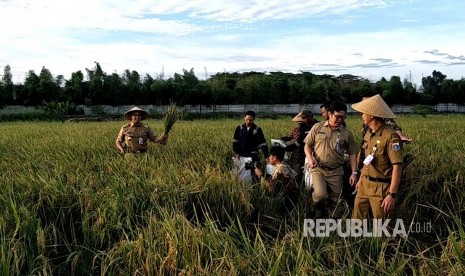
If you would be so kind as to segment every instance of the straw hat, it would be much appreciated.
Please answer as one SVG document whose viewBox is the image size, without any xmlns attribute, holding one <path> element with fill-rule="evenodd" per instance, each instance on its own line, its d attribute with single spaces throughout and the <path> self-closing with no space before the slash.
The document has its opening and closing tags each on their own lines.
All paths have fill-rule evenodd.
<svg viewBox="0 0 465 276">
<path fill-rule="evenodd" d="M 382 98 L 379 94 L 376 95 L 368 98 L 357 103 L 351 105 L 352 108 L 357 111 L 366 114 L 382 118 L 395 118 L 396 116 Z"/>
<path fill-rule="evenodd" d="M 309 110 L 304 110 L 300 112 L 291 120 L 294 122 L 303 122 L 302 117 L 302 116 L 313 117 L 314 113 Z"/>
<path fill-rule="evenodd" d="M 128 120 L 131 120 L 132 113 L 137 112 L 139 112 L 141 115 L 141 120 L 144 120 L 148 118 L 148 114 L 147 112 L 143 110 L 138 107 L 135 107 L 129 110 L 124 113 L 124 117 Z"/>
</svg>

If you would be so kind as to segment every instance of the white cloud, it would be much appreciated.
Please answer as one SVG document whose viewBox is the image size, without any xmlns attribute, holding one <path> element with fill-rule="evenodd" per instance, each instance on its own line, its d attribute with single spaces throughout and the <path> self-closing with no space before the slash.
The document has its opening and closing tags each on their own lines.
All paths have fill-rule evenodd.
<svg viewBox="0 0 465 276">
<path fill-rule="evenodd" d="M 324 13 L 341 13 L 346 11 L 363 7 L 367 7 L 386 6 L 386 2 L 395 2 L 393 1 L 353 0 L 327 1 L 310 0 L 306 1 L 296 0 L 290 0 L 285 2 L 274 0 L 243 0 L 234 2 L 222 0 L 217 1 L 195 0 L 186 2 L 184 1 L 175 0 L 173 1 L 163 1 L 157 5 L 150 5 L 146 3 L 146 9 L 151 12 L 157 14 L 170 14 L 183 12 L 194 18 L 200 17 L 211 20 L 224 21 L 253 21 L 262 20 L 293 19 L 307 17 Z M 141 4 L 148 1 L 135 1 Z"/>
<path fill-rule="evenodd" d="M 19 1 L 0 1 L 0 45 L 1 49 L 0 66 L 9 64 L 14 72 L 24 72 L 30 69 L 38 71 L 44 66 L 54 74 L 63 74 L 68 78 L 71 72 L 93 67 L 95 61 L 99 62 L 107 73 L 129 69 L 152 74 L 160 72 L 163 67 L 167 75 L 186 69 L 194 68 L 196 72 L 203 72 L 205 66 L 210 73 L 248 70 L 297 72 L 301 70 L 333 74 L 344 73 L 366 76 L 379 76 L 406 75 L 411 70 L 421 78 L 421 74 L 430 74 L 432 70 L 446 69 L 445 74 L 458 79 L 465 65 L 447 66 L 465 55 L 461 46 L 465 44 L 465 37 L 459 35 L 465 26 L 460 16 L 454 13 L 464 4 L 443 10 L 443 17 L 435 21 L 429 20 L 429 10 L 439 17 L 434 1 L 428 4 L 430 8 L 425 10 L 423 6 L 415 6 L 415 15 L 407 12 L 416 2 L 397 0 L 382 1 L 356 0 L 332 1 L 303 1 L 291 0 L 284 3 L 276 0 L 234 1 L 179 0 L 165 1 L 136 0 L 132 1 L 92 1 L 23 0 Z M 433 49 L 446 54 L 441 57 L 430 53 Z M 403 15 L 393 20 L 390 16 L 397 16 L 398 11 L 404 11 Z M 427 66 L 427 61 L 436 61 L 440 63 Z M 370 11 L 378 12 L 370 17 Z M 449 7 L 442 5 L 441 10 Z"/>
</svg>

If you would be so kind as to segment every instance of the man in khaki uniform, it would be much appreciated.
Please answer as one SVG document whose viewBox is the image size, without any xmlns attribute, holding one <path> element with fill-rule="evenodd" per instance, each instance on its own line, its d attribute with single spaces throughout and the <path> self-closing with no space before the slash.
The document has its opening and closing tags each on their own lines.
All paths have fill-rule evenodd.
<svg viewBox="0 0 465 276">
<path fill-rule="evenodd" d="M 362 149 L 365 157 L 363 161 L 363 166 L 361 170 L 361 176 L 356 186 L 357 192 L 352 218 L 357 219 L 368 219 L 371 211 L 374 219 L 385 219 L 390 211 L 394 208 L 396 201 L 396 197 L 400 182 L 403 161 L 401 148 L 402 144 L 399 135 L 390 126 L 385 123 L 385 119 L 390 119 L 395 118 L 394 114 L 383 100 L 380 95 L 375 95 L 360 102 L 352 105 L 353 109 L 362 113 L 363 123 L 370 128 L 363 138 L 363 142 Z"/>
<path fill-rule="evenodd" d="M 148 113 L 145 111 L 137 107 L 135 107 L 124 113 L 125 118 L 131 121 L 131 122 L 123 126 L 122 127 L 118 135 L 115 143 L 118 150 L 122 155 L 131 154 L 138 154 L 147 152 L 148 147 L 147 142 L 149 140 L 155 143 L 158 143 L 163 145 L 166 144 L 167 138 L 166 134 L 158 138 L 157 138 L 152 130 L 147 126 L 140 121 L 148 118 Z"/>
<path fill-rule="evenodd" d="M 347 110 L 347 106 L 341 102 L 335 102 L 330 105 L 328 114 L 330 118 L 326 121 L 317 123 L 314 125 L 305 139 L 305 153 L 308 160 L 308 166 L 311 171 L 314 191 L 313 190 L 312 198 L 315 203 L 315 214 L 317 218 L 324 217 L 326 207 L 325 201 L 329 196 L 330 206 L 336 206 L 342 189 L 344 170 L 343 172 L 344 156 L 345 151 L 349 154 L 349 160 L 352 171 L 349 181 L 352 186 L 357 182 L 356 157 L 358 152 L 358 148 L 355 142 L 353 134 L 345 127 L 342 124 L 345 118 Z M 328 194 L 328 186 L 332 191 Z"/>
</svg>

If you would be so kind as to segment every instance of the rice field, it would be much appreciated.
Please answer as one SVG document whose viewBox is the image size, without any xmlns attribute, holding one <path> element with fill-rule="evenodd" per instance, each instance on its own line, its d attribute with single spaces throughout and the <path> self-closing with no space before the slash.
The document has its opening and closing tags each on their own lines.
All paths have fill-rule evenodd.
<svg viewBox="0 0 465 276">
<path fill-rule="evenodd" d="M 411 221 L 432 223 L 432 232 L 410 233 L 407 238 L 342 238 L 335 235 L 325 238 L 303 237 L 303 222 L 311 206 L 309 195 L 302 189 L 299 204 L 290 215 L 279 211 L 280 199 L 267 196 L 258 185 L 246 186 L 231 175 L 232 137 L 235 128 L 243 118 L 210 120 L 178 121 L 171 133 L 166 147 L 151 143 L 149 153 L 142 157 L 126 160 L 117 153 L 113 143 L 123 122 L 91 122 L 69 123 L 47 122 L 16 122 L 0 124 L 0 275 L 145 275 L 168 274 L 196 275 L 200 274 L 235 275 L 294 275 L 299 274 L 393 275 L 407 274 L 426 275 L 465 274 L 465 176 L 465 115 L 435 115 L 431 116 L 399 116 L 396 121 L 414 141 L 405 147 L 405 152 L 413 155 L 414 159 L 407 169 L 405 180 L 400 188 L 396 217 Z M 296 127 L 289 116 L 276 119 L 257 119 L 256 123 L 263 128 L 267 140 L 280 137 Z M 361 117 L 349 117 L 346 123 L 360 141 Z M 148 120 L 147 124 L 158 134 L 164 130 L 162 121 Z"/>
</svg>

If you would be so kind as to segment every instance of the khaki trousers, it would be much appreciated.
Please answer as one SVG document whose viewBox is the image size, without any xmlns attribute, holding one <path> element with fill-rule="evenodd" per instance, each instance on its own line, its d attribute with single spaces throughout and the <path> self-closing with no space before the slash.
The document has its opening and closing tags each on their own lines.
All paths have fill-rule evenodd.
<svg viewBox="0 0 465 276">
<path fill-rule="evenodd" d="M 354 219 L 369 219 L 370 211 L 371 210 L 374 219 L 386 219 L 387 215 L 384 211 L 381 205 L 384 199 L 387 195 L 389 191 L 390 184 L 386 183 L 377 182 L 371 181 L 365 176 L 361 176 L 361 185 L 360 185 L 355 199 L 353 212 L 351 217 Z"/>
<path fill-rule="evenodd" d="M 317 168 L 312 170 L 312 174 L 313 186 L 314 190 L 312 196 L 313 202 L 321 202 L 328 197 L 332 202 L 337 202 L 341 193 L 343 184 L 343 175 L 331 175 L 319 168 Z M 331 190 L 331 193 L 328 192 L 328 186 Z"/>
</svg>

